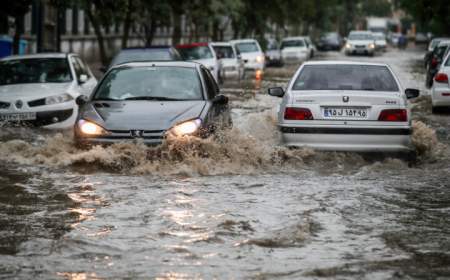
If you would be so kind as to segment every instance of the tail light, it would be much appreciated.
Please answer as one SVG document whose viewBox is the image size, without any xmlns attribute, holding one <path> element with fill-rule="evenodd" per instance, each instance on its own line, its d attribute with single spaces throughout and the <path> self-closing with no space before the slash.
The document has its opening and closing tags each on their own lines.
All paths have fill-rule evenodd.
<svg viewBox="0 0 450 280">
<path fill-rule="evenodd" d="M 284 119 L 289 120 L 312 120 L 314 119 L 310 110 L 306 108 L 291 108 L 289 107 L 285 109 L 284 118 Z"/>
<path fill-rule="evenodd" d="M 407 120 L 407 110 L 405 109 L 388 109 L 381 111 L 381 112 L 378 119 L 379 121 L 398 122 L 406 122 Z"/>
<path fill-rule="evenodd" d="M 431 61 L 431 65 L 434 69 L 438 64 L 438 63 L 437 59 L 433 57 Z"/>
<path fill-rule="evenodd" d="M 443 73 L 439 73 L 435 76 L 434 80 L 439 83 L 448 83 L 448 78 L 447 74 Z"/>
</svg>

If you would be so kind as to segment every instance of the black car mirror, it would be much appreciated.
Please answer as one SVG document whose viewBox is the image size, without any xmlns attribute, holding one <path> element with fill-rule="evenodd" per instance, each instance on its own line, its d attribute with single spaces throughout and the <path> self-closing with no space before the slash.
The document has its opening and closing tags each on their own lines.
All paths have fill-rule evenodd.
<svg viewBox="0 0 450 280">
<path fill-rule="evenodd" d="M 104 74 L 107 70 L 108 69 L 104 66 L 101 66 L 99 69 L 99 71 L 103 72 Z"/>
<path fill-rule="evenodd" d="M 283 97 L 285 93 L 283 89 L 284 88 L 279 87 L 275 87 L 273 88 L 269 88 L 268 90 L 268 94 L 272 96 L 279 97 Z"/>
<path fill-rule="evenodd" d="M 407 99 L 410 99 L 418 97 L 420 95 L 420 91 L 417 89 L 413 89 L 409 88 L 405 90 L 405 92 Z"/>
<path fill-rule="evenodd" d="M 78 106 L 81 106 L 87 103 L 89 99 L 86 95 L 81 95 L 77 97 L 75 101 Z"/>
<path fill-rule="evenodd" d="M 225 95 L 220 94 L 216 96 L 212 99 L 213 104 L 214 103 L 221 104 L 227 104 L 229 100 Z"/>
</svg>

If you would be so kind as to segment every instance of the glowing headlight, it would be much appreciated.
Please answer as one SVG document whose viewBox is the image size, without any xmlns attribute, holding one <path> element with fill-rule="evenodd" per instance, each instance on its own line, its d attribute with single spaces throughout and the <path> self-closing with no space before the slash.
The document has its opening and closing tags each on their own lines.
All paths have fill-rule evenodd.
<svg viewBox="0 0 450 280">
<path fill-rule="evenodd" d="M 52 96 L 45 98 L 45 103 L 46 105 L 50 105 L 62 103 L 67 102 L 73 99 L 73 98 L 71 95 L 67 94 L 62 94 L 60 95 Z"/>
<path fill-rule="evenodd" d="M 352 47 L 351 44 L 347 43 L 345 46 L 345 48 L 350 49 Z"/>
<path fill-rule="evenodd" d="M 368 45 L 369 49 L 374 49 L 375 48 L 375 44 L 372 43 Z"/>
<path fill-rule="evenodd" d="M 196 132 L 197 132 L 201 125 L 201 120 L 199 119 L 195 119 L 193 120 L 187 121 L 182 123 L 175 126 L 171 129 L 171 132 L 177 136 L 190 135 Z"/>
<path fill-rule="evenodd" d="M 104 129 L 100 126 L 92 122 L 91 122 L 84 120 L 79 120 L 78 122 L 78 126 L 81 132 L 86 135 L 96 136 L 97 135 L 102 135 L 107 134 L 106 130 Z"/>
<path fill-rule="evenodd" d="M 265 62 L 264 61 L 264 57 L 260 55 L 259 54 L 256 58 L 256 62 L 261 63 Z"/>
</svg>

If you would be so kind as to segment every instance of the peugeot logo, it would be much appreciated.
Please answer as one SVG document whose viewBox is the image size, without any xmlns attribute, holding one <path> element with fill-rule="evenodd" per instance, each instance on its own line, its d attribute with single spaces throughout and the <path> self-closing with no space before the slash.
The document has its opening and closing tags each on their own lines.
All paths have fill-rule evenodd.
<svg viewBox="0 0 450 280">
<path fill-rule="evenodd" d="M 24 103 L 20 100 L 19 100 L 17 101 L 16 101 L 15 105 L 17 109 L 18 107 L 18 109 L 22 108 L 23 104 Z"/>
<path fill-rule="evenodd" d="M 343 96 L 343 102 L 347 103 L 348 101 L 349 103 L 349 96 Z"/>
<path fill-rule="evenodd" d="M 144 131 L 142 130 L 131 130 L 130 132 L 130 136 L 133 138 L 143 138 L 144 134 Z"/>
</svg>

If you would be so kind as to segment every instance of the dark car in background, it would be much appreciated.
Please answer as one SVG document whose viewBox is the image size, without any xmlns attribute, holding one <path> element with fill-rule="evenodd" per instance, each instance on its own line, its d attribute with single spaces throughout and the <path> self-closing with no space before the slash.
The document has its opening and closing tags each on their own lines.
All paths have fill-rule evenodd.
<svg viewBox="0 0 450 280">
<path fill-rule="evenodd" d="M 431 55 L 431 57 L 426 67 L 426 87 L 429 88 L 433 85 L 433 79 L 436 74 L 437 73 L 444 58 L 448 53 L 450 50 L 450 41 L 441 41 L 434 49 Z"/>
<path fill-rule="evenodd" d="M 182 59 L 178 51 L 174 47 L 168 46 L 155 46 L 151 47 L 145 47 L 141 48 L 139 47 L 122 49 L 112 60 L 109 67 L 110 68 L 116 65 L 124 63 L 142 61 L 181 61 Z M 103 71 L 108 70 L 104 68 Z"/>
<path fill-rule="evenodd" d="M 433 38 L 430 42 L 427 48 L 427 51 L 424 57 L 424 66 L 427 67 L 427 66 L 430 62 L 434 50 L 439 44 L 442 41 L 450 40 L 450 38 L 446 37 L 439 37 L 437 38 Z"/>
<path fill-rule="evenodd" d="M 329 32 L 320 36 L 319 41 L 318 39 L 317 46 L 318 50 L 323 51 L 334 50 L 339 51 L 342 47 L 343 44 L 343 40 L 341 36 L 336 32 Z"/>
<path fill-rule="evenodd" d="M 78 146 L 86 146 L 98 144 L 108 144 L 139 139 L 146 144 L 153 145 L 161 144 L 167 136 L 181 137 L 186 135 L 204 137 L 214 132 L 218 128 L 231 126 L 231 118 L 228 106 L 228 98 L 220 93 L 214 78 L 206 67 L 198 63 L 192 62 L 137 62 L 117 65 L 108 71 L 90 98 L 86 96 L 81 96 L 75 100 L 80 107 L 80 111 L 74 129 L 75 140 Z"/>
</svg>

